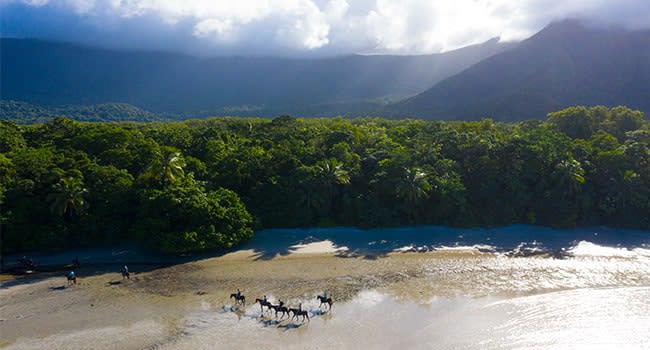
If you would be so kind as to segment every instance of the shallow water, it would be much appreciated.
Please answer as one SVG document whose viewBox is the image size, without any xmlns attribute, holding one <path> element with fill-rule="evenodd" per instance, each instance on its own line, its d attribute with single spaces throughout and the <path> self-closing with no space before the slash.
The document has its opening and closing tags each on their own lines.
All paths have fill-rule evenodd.
<svg viewBox="0 0 650 350">
<path fill-rule="evenodd" d="M 311 322 L 281 320 L 260 313 L 257 305 L 249 307 L 242 313 L 223 311 L 214 314 L 210 305 L 204 305 L 204 310 L 187 316 L 183 330 L 184 335 L 164 346 L 170 349 L 203 349 L 236 347 L 241 348 L 275 347 L 284 348 L 393 349 L 397 348 L 420 349 L 549 349 L 562 348 L 607 349 L 650 349 L 650 250 L 642 248 L 607 247 L 581 240 L 567 250 L 568 255 L 561 259 L 550 257 L 510 257 L 503 254 L 486 254 L 466 249 L 441 250 L 435 253 L 422 254 L 420 269 L 407 271 L 410 277 L 378 283 L 381 287 L 360 292 L 351 301 L 334 305 L 334 311 L 323 313 L 316 302 L 305 299 L 293 300 L 294 304 L 302 301 L 312 316 Z"/>
<path fill-rule="evenodd" d="M 320 230 L 276 230 L 263 232 L 242 248 L 250 249 L 251 253 L 242 257 L 228 255 L 196 264 L 155 271 L 119 289 L 126 298 L 143 301 L 151 310 L 122 325 L 112 323 L 40 336 L 22 335 L 4 347 L 11 349 L 53 348 L 58 349 L 250 349 L 254 348 L 285 349 L 312 348 L 335 349 L 549 349 L 564 348 L 591 349 L 650 349 L 650 232 L 589 229 L 563 231 L 517 226 L 488 232 L 489 240 L 477 233 L 488 231 L 432 228 L 428 236 L 425 228 L 376 231 L 372 236 L 366 231 L 338 229 Z M 310 316 L 310 321 L 279 319 L 268 313 L 261 313 L 258 303 L 234 309 L 225 295 L 239 286 L 251 296 L 266 294 L 274 303 L 280 298 L 295 308 L 300 302 Z M 321 308 L 314 295 L 328 289 L 335 301 L 332 311 Z M 182 302 L 187 303 L 178 308 L 179 317 L 165 316 L 155 309 Z M 187 285 L 215 292 L 196 297 L 194 289 L 178 290 Z M 68 303 L 78 303 L 80 297 L 67 293 Z M 158 302 L 149 304 L 138 293 L 144 293 Z M 160 289 L 176 291 L 173 297 L 164 296 Z M 330 251 L 329 255 L 311 255 L 320 249 Z M 10 305 L 0 305 L 0 311 L 12 309 Z M 88 299 L 80 288 L 76 293 Z M 177 271 L 185 271 L 182 278 Z M 0 335 L 4 326 L 0 321 Z"/>
<path fill-rule="evenodd" d="M 187 315 L 181 327 L 174 335 L 155 342 L 151 349 L 227 349 L 282 348 L 291 349 L 312 348 L 343 349 L 523 349 L 579 348 L 590 349 L 643 349 L 650 346 L 650 288 L 645 287 L 629 288 L 580 289 L 515 298 L 434 298 L 423 304 L 399 302 L 387 294 L 371 291 L 363 291 L 354 300 L 335 307 L 332 311 L 320 311 L 316 302 L 309 305 L 311 321 L 278 320 L 271 316 L 261 317 L 257 307 L 252 306 L 241 312 L 218 310 L 206 305 L 204 309 Z M 130 328 L 112 334 L 106 329 L 48 338 L 48 343 L 56 348 L 62 348 L 78 339 L 104 340 L 93 344 L 102 346 L 96 348 L 111 348 L 105 340 L 110 337 L 132 337 L 139 333 L 150 335 L 160 334 L 159 325 L 138 323 Z M 15 348 L 31 348 L 27 342 Z"/>
</svg>

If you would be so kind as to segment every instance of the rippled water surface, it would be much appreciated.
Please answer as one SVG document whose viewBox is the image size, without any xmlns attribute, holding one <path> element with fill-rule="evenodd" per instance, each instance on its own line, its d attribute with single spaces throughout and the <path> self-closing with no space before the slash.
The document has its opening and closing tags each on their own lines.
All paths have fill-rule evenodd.
<svg viewBox="0 0 650 350">
<path fill-rule="evenodd" d="M 166 349 L 203 349 L 236 347 L 247 348 L 279 348 L 400 349 L 517 349 L 526 348 L 642 349 L 650 346 L 650 287 L 581 289 L 514 298 L 435 298 L 424 304 L 401 303 L 386 294 L 370 291 L 362 292 L 353 300 L 321 315 L 316 306 L 312 306 L 311 322 L 285 321 L 276 322 L 272 317 L 263 318 L 252 308 L 239 316 L 233 313 L 214 313 L 207 311 L 189 315 L 185 325 L 184 335 L 162 347 Z"/>
</svg>

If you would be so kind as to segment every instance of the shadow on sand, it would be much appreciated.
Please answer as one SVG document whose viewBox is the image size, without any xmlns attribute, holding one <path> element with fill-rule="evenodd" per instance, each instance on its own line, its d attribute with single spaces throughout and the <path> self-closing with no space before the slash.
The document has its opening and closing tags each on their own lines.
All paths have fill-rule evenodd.
<svg viewBox="0 0 650 350">
<path fill-rule="evenodd" d="M 38 253 L 5 255 L 4 260 L 5 264 L 1 273 L 16 277 L 1 283 L 0 288 L 5 289 L 13 286 L 32 283 L 48 278 L 60 276 L 64 277 L 68 271 L 74 270 L 77 276 L 81 278 L 113 272 L 120 273 L 123 266 L 128 265 L 132 273 L 148 272 L 157 269 L 194 260 L 198 257 L 188 256 L 166 256 L 145 251 L 136 247 L 117 247 L 113 248 L 89 249 L 81 249 L 49 254 Z M 28 271 L 21 262 L 22 257 L 26 255 L 34 262 Z"/>
<path fill-rule="evenodd" d="M 337 251 L 335 255 L 342 258 L 355 258 L 376 259 L 381 258 L 394 251 L 413 252 L 427 252 L 443 248 L 466 247 L 473 247 L 480 250 L 508 253 L 512 256 L 524 256 L 537 254 L 542 252 L 553 257 L 566 257 L 566 250 L 574 246 L 580 241 L 588 241 L 599 245 L 630 248 L 650 246 L 650 232 L 639 230 L 629 230 L 605 227 L 593 227 L 569 229 L 555 229 L 546 227 L 523 225 L 514 225 L 497 228 L 454 228 L 439 226 L 428 226 L 363 230 L 354 228 L 271 229 L 258 231 L 253 239 L 238 246 L 236 250 L 251 250 L 255 251 L 254 260 L 268 260 L 280 256 L 285 256 L 293 252 L 301 245 L 329 240 Z"/>
<path fill-rule="evenodd" d="M 276 327 L 282 329 L 286 331 L 293 329 L 297 329 L 303 326 L 306 326 L 309 322 L 305 321 L 301 322 L 295 322 L 289 318 L 281 319 L 272 318 L 268 318 L 263 316 L 256 318 L 260 324 L 264 327 Z"/>
<path fill-rule="evenodd" d="M 605 246 L 632 248 L 650 246 L 650 231 L 630 230 L 605 227 L 593 227 L 558 230 L 546 227 L 522 225 L 513 225 L 499 228 L 454 228 L 439 226 L 428 226 L 363 230 L 355 228 L 270 229 L 258 231 L 253 238 L 229 250 L 213 250 L 198 254 L 178 256 L 167 256 L 153 253 L 134 247 L 121 247 L 97 249 L 75 250 L 53 254 L 35 254 L 30 257 L 36 266 L 30 272 L 21 268 L 18 262 L 24 254 L 7 255 L 3 258 L 10 263 L 3 266 L 3 272 L 20 277 L 2 282 L 0 286 L 3 289 L 56 276 L 64 276 L 66 271 L 73 269 L 79 278 L 111 272 L 119 273 L 122 266 L 127 264 L 132 272 L 146 272 L 173 265 L 209 258 L 222 256 L 235 250 L 253 250 L 255 260 L 266 260 L 288 255 L 297 250 L 299 246 L 317 242 L 329 241 L 336 251 L 335 256 L 342 258 L 380 259 L 395 251 L 410 252 L 423 252 L 452 247 L 473 247 L 480 250 L 505 253 L 510 256 L 525 256 L 543 254 L 556 258 L 563 258 L 571 255 L 566 251 L 582 240 Z M 81 267 L 73 267 L 70 263 L 76 260 L 81 263 Z"/>
<path fill-rule="evenodd" d="M 53 291 L 57 291 L 64 290 L 67 288 L 65 285 L 60 285 L 62 286 L 50 287 L 49 286 L 49 290 Z"/>
<path fill-rule="evenodd" d="M 257 315 L 256 320 L 264 327 L 276 327 L 282 329 L 286 331 L 293 329 L 297 329 L 301 327 L 306 326 L 314 319 L 318 318 L 322 318 L 326 320 L 326 321 L 332 318 L 332 314 L 329 310 L 325 310 L 316 308 L 308 310 L 309 316 L 309 320 L 295 319 L 288 316 L 285 318 L 278 318 L 263 312 Z"/>
</svg>

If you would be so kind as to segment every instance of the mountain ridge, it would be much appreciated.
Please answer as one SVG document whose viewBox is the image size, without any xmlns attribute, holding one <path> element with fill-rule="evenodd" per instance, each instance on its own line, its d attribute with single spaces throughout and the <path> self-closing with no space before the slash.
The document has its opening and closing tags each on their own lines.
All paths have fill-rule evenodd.
<svg viewBox="0 0 650 350">
<path fill-rule="evenodd" d="M 415 94 L 444 78 L 452 75 L 493 54 L 514 47 L 514 43 L 500 43 L 494 40 L 441 54 L 410 56 L 354 55 L 331 58 L 293 59 L 274 57 L 196 57 L 173 53 L 122 51 L 94 48 L 73 44 L 27 39 L 4 39 L 0 40 L 2 99 L 21 101 L 35 105 L 52 106 L 71 105 L 94 105 L 116 101 L 130 104 L 155 113 L 188 114 L 200 112 L 204 114 L 216 114 L 231 110 L 244 111 L 241 115 L 313 114 L 336 115 L 351 111 L 366 111 L 380 104 L 377 100 L 398 98 Z"/>
<path fill-rule="evenodd" d="M 393 115 L 406 115 L 430 119 L 474 119 L 489 117 L 500 120 L 542 119 L 549 111 L 558 110 L 571 105 L 625 105 L 643 110 L 647 115 L 650 110 L 650 31 L 627 31 L 615 29 L 588 28 L 576 20 L 553 23 L 512 49 L 492 56 L 451 77 L 446 78 L 429 89 L 415 96 L 388 106 L 384 111 Z"/>
</svg>

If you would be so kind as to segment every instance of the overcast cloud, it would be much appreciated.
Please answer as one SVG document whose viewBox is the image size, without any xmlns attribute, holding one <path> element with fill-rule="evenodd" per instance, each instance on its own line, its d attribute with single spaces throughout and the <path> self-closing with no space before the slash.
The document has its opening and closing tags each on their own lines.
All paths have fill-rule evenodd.
<svg viewBox="0 0 650 350">
<path fill-rule="evenodd" d="M 384 0 L 122 0 L 0 0 L 0 16 L 2 37 L 27 37 L 62 40 L 109 47 L 167 50 L 206 55 L 246 55 L 317 56 L 362 53 L 418 54 L 439 52 L 481 42 L 499 36 L 503 40 L 518 40 L 528 37 L 552 21 L 568 18 L 580 18 L 599 25 L 611 25 L 634 29 L 650 26 L 650 0 L 431 0 L 427 1 L 413 0 L 392 1 Z"/>
</svg>

